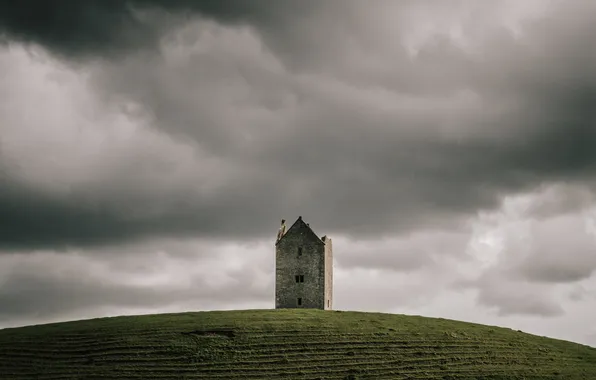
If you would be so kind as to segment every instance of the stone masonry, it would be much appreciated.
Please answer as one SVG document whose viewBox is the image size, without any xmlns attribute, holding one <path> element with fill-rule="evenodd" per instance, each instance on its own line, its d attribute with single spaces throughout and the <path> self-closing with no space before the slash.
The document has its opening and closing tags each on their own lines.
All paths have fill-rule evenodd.
<svg viewBox="0 0 596 380">
<path fill-rule="evenodd" d="M 276 244 L 276 279 L 275 286 L 276 308 L 313 308 L 325 310 L 332 310 L 333 288 L 333 264 L 332 241 L 327 237 L 319 238 L 309 226 L 299 217 Z"/>
</svg>

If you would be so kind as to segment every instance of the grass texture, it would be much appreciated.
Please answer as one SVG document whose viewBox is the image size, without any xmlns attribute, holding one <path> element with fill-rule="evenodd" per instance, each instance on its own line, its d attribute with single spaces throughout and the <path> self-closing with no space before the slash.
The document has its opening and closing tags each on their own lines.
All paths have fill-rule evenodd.
<svg viewBox="0 0 596 380">
<path fill-rule="evenodd" d="M 0 380 L 130 379 L 242 379 L 353 379 L 596 379 L 596 348 L 533 335 L 509 329 L 426 317 L 373 313 L 296 309 L 292 310 L 255 310 L 198 312 L 105 318 L 22 327 L 0 330 Z"/>
</svg>

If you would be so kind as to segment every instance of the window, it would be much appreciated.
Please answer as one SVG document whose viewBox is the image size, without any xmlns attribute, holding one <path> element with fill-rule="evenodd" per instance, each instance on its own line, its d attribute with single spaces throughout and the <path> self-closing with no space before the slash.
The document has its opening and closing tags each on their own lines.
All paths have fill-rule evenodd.
<svg viewBox="0 0 596 380">
<path fill-rule="evenodd" d="M 302 254 L 302 247 L 299 247 L 298 250 L 298 256 L 301 256 Z"/>
<path fill-rule="evenodd" d="M 327 305 L 328 303 L 328 307 L 330 307 L 330 300 L 328 300 Z"/>
<path fill-rule="evenodd" d="M 297 298 L 297 305 L 300 306 L 302 305 L 302 298 Z"/>
<path fill-rule="evenodd" d="M 296 275 L 295 278 L 296 283 L 303 283 L 304 281 L 304 275 Z"/>
</svg>

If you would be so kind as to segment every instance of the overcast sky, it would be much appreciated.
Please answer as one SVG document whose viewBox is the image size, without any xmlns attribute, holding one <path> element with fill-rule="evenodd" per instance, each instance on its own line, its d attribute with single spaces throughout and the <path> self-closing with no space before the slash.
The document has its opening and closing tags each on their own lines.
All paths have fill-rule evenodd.
<svg viewBox="0 0 596 380">
<path fill-rule="evenodd" d="M 274 240 L 281 217 L 292 223 L 300 214 L 318 234 L 334 238 L 334 305 L 336 309 L 416 314 L 492 324 L 596 346 L 596 106 L 596 4 L 590 0 L 465 0 L 183 1 L 138 0 L 125 2 L 57 1 L 0 1 L 0 327 L 114 315 L 239 308 L 273 308 Z"/>
</svg>

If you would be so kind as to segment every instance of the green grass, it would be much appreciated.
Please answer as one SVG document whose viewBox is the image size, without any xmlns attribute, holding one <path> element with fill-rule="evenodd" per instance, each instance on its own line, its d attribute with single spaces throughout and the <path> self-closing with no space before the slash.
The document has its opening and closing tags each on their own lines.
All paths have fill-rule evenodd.
<svg viewBox="0 0 596 380">
<path fill-rule="evenodd" d="M 67 379 L 380 379 L 596 379 L 596 348 L 532 335 L 508 329 L 441 319 L 389 314 L 309 310 L 245 310 L 116 317 L 24 327 L 0 330 L 0 379 L 52 380 Z"/>
</svg>

